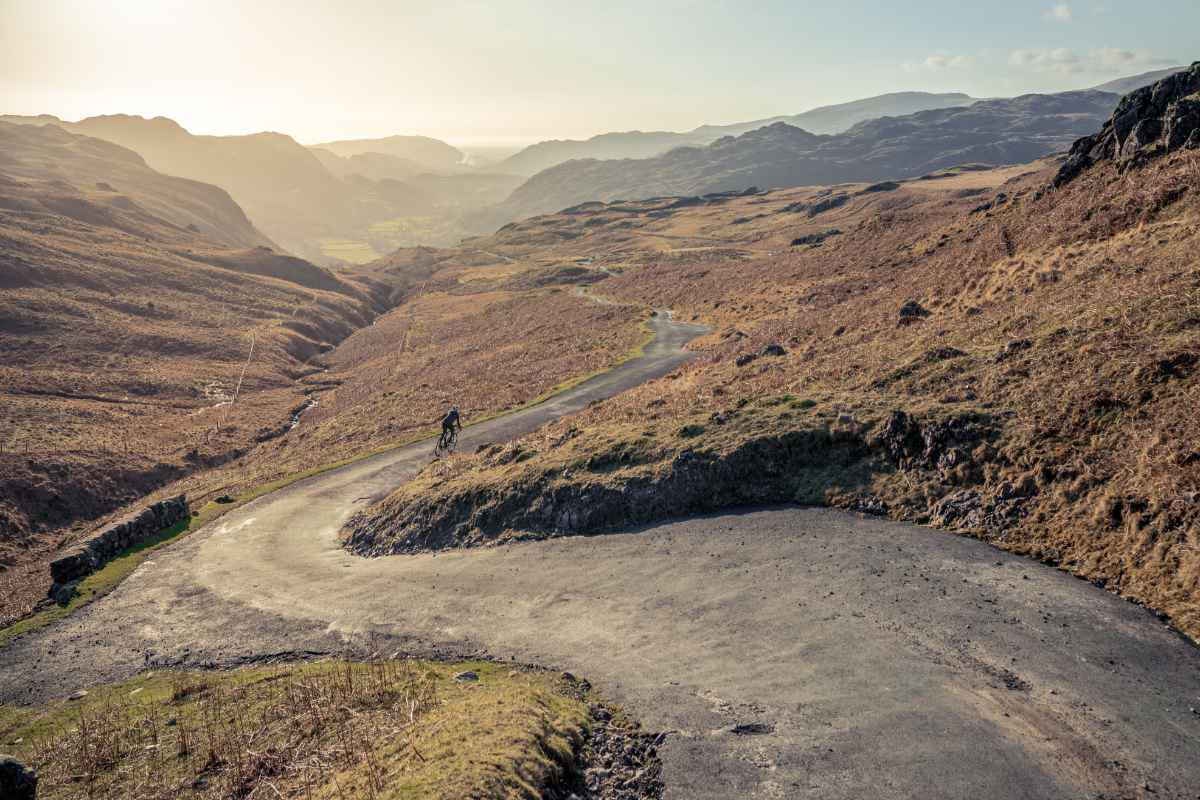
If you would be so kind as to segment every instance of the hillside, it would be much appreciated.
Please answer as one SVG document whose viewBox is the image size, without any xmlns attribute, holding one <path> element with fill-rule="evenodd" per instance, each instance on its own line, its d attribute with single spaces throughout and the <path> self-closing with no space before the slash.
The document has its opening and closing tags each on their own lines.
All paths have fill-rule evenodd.
<svg viewBox="0 0 1200 800">
<path fill-rule="evenodd" d="M 702 137 L 711 136 L 710 141 L 725 136 L 736 136 L 777 122 L 781 122 L 818 134 L 835 134 L 844 132 L 861 122 L 888 116 L 903 116 L 924 111 L 970 106 L 978 99 L 961 93 L 896 92 L 839 104 L 820 107 L 798 114 L 729 125 L 704 125 L 694 130 L 692 134 Z"/>
<path fill-rule="evenodd" d="M 529 176 L 572 159 L 644 159 L 660 155 L 675 147 L 707 145 L 724 136 L 736 136 L 780 121 L 812 132 L 827 134 L 840 133 L 867 119 L 909 114 L 925 110 L 967 105 L 975 100 L 964 94 L 936 94 L 920 92 L 905 92 L 884 95 L 818 108 L 799 114 L 726 125 L 704 125 L 685 133 L 660 131 L 654 132 L 637 131 L 605 133 L 583 140 L 551 140 L 537 143 L 506 159 L 497 170 Z"/>
<path fill-rule="evenodd" d="M 369 154 L 380 154 L 410 162 L 419 166 L 420 171 L 437 172 L 451 172 L 461 169 L 466 155 L 456 148 L 439 140 L 430 137 L 394 135 L 385 138 L 344 140 L 313 144 L 312 148 L 324 150 L 345 158 Z"/>
<path fill-rule="evenodd" d="M 652 159 L 617 161 L 578 161 L 566 163 L 534 175 L 493 212 L 496 220 L 511 220 L 565 208 L 582 202 L 700 194 L 757 187 L 770 188 L 906 178 L 969 162 L 994 165 L 1026 162 L 1065 148 L 1075 139 L 1095 129 L 1110 114 L 1119 97 L 1094 91 L 1053 95 L 1028 95 L 1014 99 L 982 101 L 967 107 L 925 111 L 901 117 L 887 117 L 862 122 L 840 135 L 818 135 L 780 122 L 734 137 L 725 137 L 708 146 L 680 148 Z"/>
<path fill-rule="evenodd" d="M 1170 76 L 1188 70 L 1187 66 L 1177 66 L 1110 81 L 1091 88 L 1095 91 L 1109 92 L 1123 95 L 1154 84 Z"/>
<path fill-rule="evenodd" d="M 148 167 L 142 157 L 132 151 L 98 139 L 71 134 L 56 126 L 37 128 L 0 122 L 0 172 L 6 179 L 0 206 L 10 211 L 39 211 L 59 214 L 81 221 L 120 225 L 132 232 L 145 225 L 177 229 L 172 232 L 183 238 L 203 237 L 214 243 L 246 247 L 273 244 L 254 227 L 239 206 L 224 191 L 212 185 L 165 176 Z"/>
<path fill-rule="evenodd" d="M 310 358 L 368 323 L 387 300 L 383 282 L 339 276 L 300 259 L 277 253 L 221 188 L 154 172 L 135 152 L 55 127 L 0 125 L 0 500 L 0 576 L 6 619 L 13 603 L 27 608 L 43 594 L 41 567 L 69 527 L 112 511 L 181 476 L 239 458 L 261 433 L 287 420 L 303 397 L 295 382 Z M 253 337 L 255 353 L 245 372 L 238 404 L 230 405 Z"/>
<path fill-rule="evenodd" d="M 954 530 L 1051 563 L 1153 608 L 1195 639 L 1200 637 L 1200 454 L 1195 399 L 1200 391 L 1200 278 L 1194 258 L 1200 247 L 1200 119 L 1194 109 L 1200 82 L 1200 63 L 1186 73 L 1129 96 L 1101 132 L 1076 144 L 1071 158 L 1003 169 L 946 171 L 921 180 L 774 191 L 756 195 L 586 205 L 509 226 L 475 245 L 506 256 L 579 263 L 600 274 L 591 291 L 622 301 L 665 307 L 712 327 L 693 362 L 670 376 L 591 407 L 514 443 L 436 465 L 350 524 L 346 544 L 357 553 L 378 554 L 602 531 L 721 508 L 784 502 L 831 506 Z"/>
<path fill-rule="evenodd" d="M 109 141 L 138 153 L 150 167 L 162 173 L 201 181 L 224 188 L 262 232 L 291 253 L 326 263 L 366 263 L 397 247 L 425 243 L 453 243 L 474 230 L 465 229 L 459 219 L 462 206 L 496 199 L 485 192 L 481 198 L 468 188 L 449 203 L 440 203 L 415 186 L 397 183 L 428 171 L 427 165 L 391 154 L 369 152 L 345 158 L 326 150 L 305 148 L 283 133 L 261 133 L 242 136 L 202 136 L 192 134 L 170 119 L 119 115 L 100 116 L 69 123 L 44 114 L 37 117 L 0 117 L 0 121 L 33 126 L 55 125 L 66 130 Z M 441 152 L 435 145 L 423 147 Z"/>
<path fill-rule="evenodd" d="M 334 272 L 274 250 L 223 190 L 156 172 L 130 150 L 56 127 L 0 124 L 0 462 L 0 622 L 26 615 L 44 597 L 50 582 L 46 565 L 56 552 L 113 513 L 151 497 L 187 493 L 197 509 L 219 496 L 236 496 L 271 482 L 422 434 L 453 400 L 470 419 L 527 403 L 562 383 L 602 368 L 635 348 L 644 336 L 639 306 L 605 306 L 571 290 L 580 277 L 549 264 L 512 264 L 496 255 L 476 250 L 468 265 L 443 263 L 429 249 L 404 250 L 362 268 Z"/>
</svg>

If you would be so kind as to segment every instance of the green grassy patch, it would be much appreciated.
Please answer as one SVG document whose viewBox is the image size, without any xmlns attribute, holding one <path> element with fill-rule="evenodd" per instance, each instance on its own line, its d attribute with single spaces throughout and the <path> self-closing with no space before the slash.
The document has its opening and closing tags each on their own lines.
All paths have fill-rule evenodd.
<svg viewBox="0 0 1200 800">
<path fill-rule="evenodd" d="M 323 255 L 353 264 L 365 264 L 377 260 L 380 256 L 369 243 L 356 240 L 329 238 L 322 238 L 317 241 Z"/>
<path fill-rule="evenodd" d="M 550 673 L 485 662 L 446 664 L 421 661 L 350 662 L 322 661 L 216 671 L 155 671 L 118 684 L 92 688 L 84 698 L 33 708 L 0 707 L 0 736 L 16 757 L 40 771 L 39 797 L 46 800 L 104 797 L 140 798 L 311 797 L 401 798 L 538 797 L 569 780 L 589 724 L 588 706 L 575 686 Z M 456 680 L 455 675 L 469 669 L 477 680 Z"/>
</svg>

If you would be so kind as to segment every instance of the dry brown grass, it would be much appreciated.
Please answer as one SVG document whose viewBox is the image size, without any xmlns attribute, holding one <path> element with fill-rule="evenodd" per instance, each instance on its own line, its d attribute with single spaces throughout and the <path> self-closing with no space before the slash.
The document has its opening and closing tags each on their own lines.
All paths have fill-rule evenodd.
<svg viewBox="0 0 1200 800">
<path fill-rule="evenodd" d="M 637 309 L 600 305 L 555 286 L 497 287 L 531 268 L 491 254 L 466 250 L 456 258 L 423 247 L 399 253 L 365 269 L 336 275 L 266 250 L 230 250 L 156 217 L 117 207 L 90 212 L 89 192 L 64 183 L 25 177 L 8 185 L 0 211 L 0 354 L 0 625 L 29 613 L 50 588 L 46 564 L 56 549 L 130 506 L 168 493 L 189 492 L 195 506 L 420 435 L 456 401 L 468 420 L 520 405 L 571 379 L 602 368 L 635 347 L 642 335 Z M 44 205 L 61 194 L 78 196 L 73 217 Z M 461 282 L 466 271 L 491 264 L 504 266 L 483 282 Z M 393 314 L 376 317 L 387 306 L 400 306 Z"/>
<path fill-rule="evenodd" d="M 449 664 L 409 661 L 358 663 L 332 661 L 209 672 L 153 672 L 118 685 L 95 687 L 86 698 L 35 709 L 0 709 L 0 733 L 17 744 L 15 754 L 39 770 L 39 798 L 119 797 L 140 800 L 176 798 L 385 798 L 534 797 L 571 781 L 588 723 L 588 706 L 556 675 L 483 663 Z M 459 682 L 452 676 L 468 668 L 478 676 L 477 681 Z"/>
<path fill-rule="evenodd" d="M 1045 192 L 1052 169 L 976 173 L 860 196 L 856 187 L 791 191 L 677 212 L 671 219 L 602 211 L 632 224 L 595 226 L 597 233 L 545 245 L 564 259 L 588 255 L 621 269 L 595 289 L 613 297 L 676 309 L 713 326 L 714 333 L 697 344 L 703 355 L 674 376 L 623 394 L 524 440 L 529 459 L 500 468 L 485 458 L 460 460 L 460 472 L 399 515 L 411 518 L 470 496 L 470 485 L 486 486 L 486 504 L 553 474 L 553 486 L 628 486 L 666 474 L 680 454 L 728 452 L 730 428 L 707 422 L 712 414 L 733 415 L 748 401 L 816 400 L 819 412 L 805 425 L 817 429 L 857 428 L 867 440 L 893 410 L 927 422 L 957 414 L 982 414 L 996 421 L 1000 439 L 956 465 L 884 463 L 868 487 L 823 500 L 857 506 L 875 497 L 898 519 L 945 524 L 1059 565 L 1163 612 L 1188 634 L 1200 637 L 1200 415 L 1197 410 L 1200 345 L 1200 199 L 1192 182 L 1200 155 L 1176 155 L 1127 175 L 1101 167 L 1063 191 Z M 560 215 L 551 225 L 537 219 L 508 229 L 486 246 L 512 255 L 549 237 L 549 232 L 583 223 Z M 947 517 L 940 503 L 960 492 L 976 493 L 982 508 L 1015 507 L 1014 517 L 1000 525 Z M 718 238 L 724 230 L 727 248 L 664 254 L 648 234 Z M 562 461 L 630 449 L 645 450 L 645 461 L 582 471 Z M 851 202 L 812 218 L 783 209 L 794 203 L 811 204 L 836 190 L 852 194 Z M 746 441 L 787 431 L 798 419 L 772 423 L 764 418 L 750 428 L 734 427 Z M 833 227 L 844 231 L 818 247 L 788 248 L 792 238 Z M 898 310 L 912 298 L 931 312 L 916 324 L 899 325 Z M 735 366 L 735 358 L 781 343 L 788 355 Z M 416 497 L 404 490 L 390 501 L 392 514 Z M 987 211 L 972 211 L 1001 192 L 1009 198 Z M 698 434 L 679 436 L 684 424 L 700 426 Z M 570 436 L 573 443 L 558 450 L 548 444 Z"/>
</svg>

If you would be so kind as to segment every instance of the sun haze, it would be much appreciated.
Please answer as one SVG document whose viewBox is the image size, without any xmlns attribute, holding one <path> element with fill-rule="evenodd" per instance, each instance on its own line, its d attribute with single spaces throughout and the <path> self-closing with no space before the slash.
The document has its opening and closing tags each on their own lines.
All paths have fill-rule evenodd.
<svg viewBox="0 0 1200 800">
<path fill-rule="evenodd" d="M 1192 0 L 1161 0 L 1152 16 L 1128 4 L 1060 4 L 1022 0 L 987 9 L 948 0 L 920 0 L 912 3 L 671 0 L 656 2 L 567 3 L 533 0 L 489 3 L 346 0 L 302 3 L 162 0 L 0 0 L 0 112 L 21 114 L 52 113 L 66 119 L 116 112 L 172 117 L 195 133 L 228 133 L 281 129 L 304 141 L 417 132 L 461 144 L 519 144 L 545 138 L 584 137 L 607 130 L 687 130 L 696 126 L 795 113 L 819 105 L 898 90 L 960 91 L 983 97 L 1074 88 L 1178 63 L 1196 48 L 1200 9 Z M 1171 26 L 1150 29 L 1149 18 L 1174 20 Z"/>
</svg>

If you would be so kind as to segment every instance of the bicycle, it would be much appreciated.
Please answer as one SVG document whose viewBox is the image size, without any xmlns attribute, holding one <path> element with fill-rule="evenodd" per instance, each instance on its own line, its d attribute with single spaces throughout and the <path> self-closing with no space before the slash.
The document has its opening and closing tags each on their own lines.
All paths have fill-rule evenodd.
<svg viewBox="0 0 1200 800">
<path fill-rule="evenodd" d="M 459 435 L 459 431 L 457 427 L 451 427 L 442 431 L 434 450 L 434 457 L 438 458 L 444 455 L 453 453 L 457 446 Z"/>
</svg>

